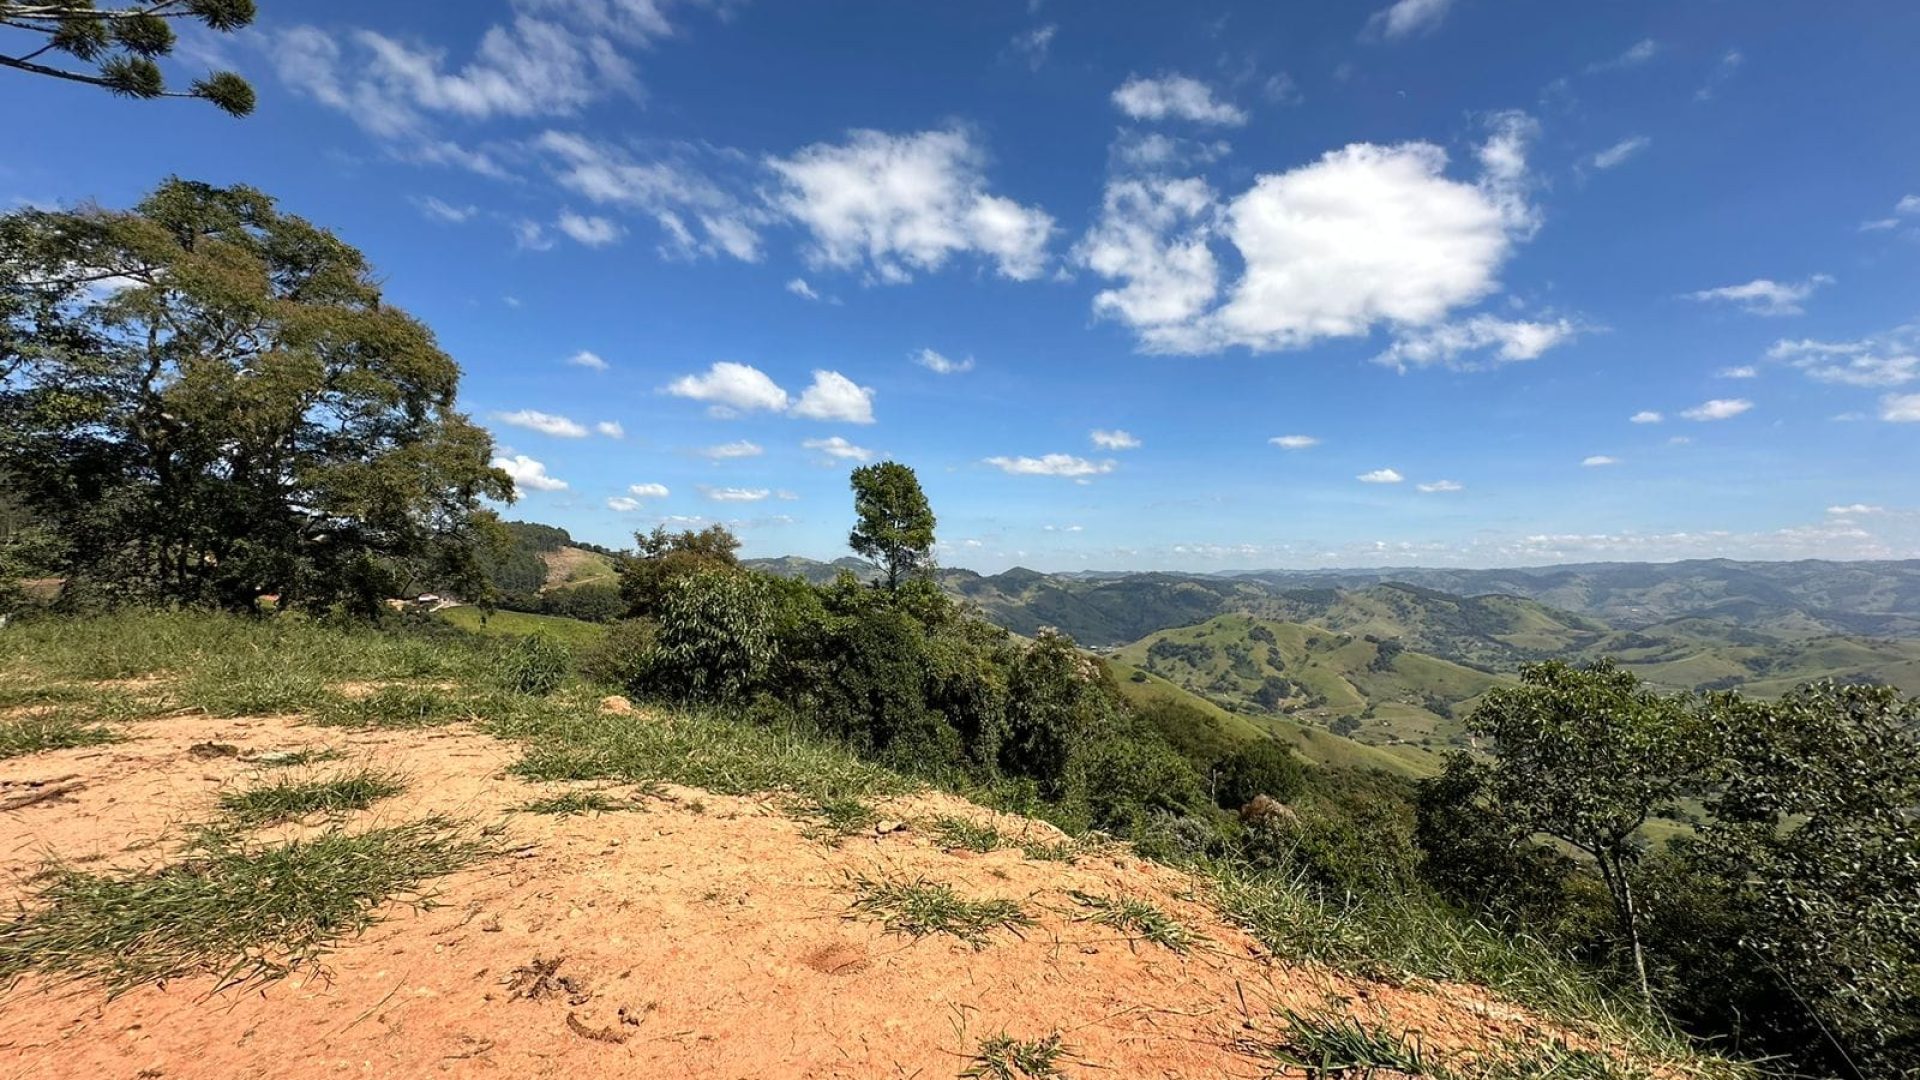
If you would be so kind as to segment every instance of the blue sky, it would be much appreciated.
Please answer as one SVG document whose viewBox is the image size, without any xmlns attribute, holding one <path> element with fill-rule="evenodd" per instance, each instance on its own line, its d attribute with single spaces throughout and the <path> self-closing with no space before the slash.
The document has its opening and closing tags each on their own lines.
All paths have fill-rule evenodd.
<svg viewBox="0 0 1920 1080">
<path fill-rule="evenodd" d="M 166 174 L 256 185 L 368 252 L 395 302 L 425 319 L 464 368 L 463 406 L 492 429 L 525 494 L 511 512 L 611 545 L 659 522 L 734 522 L 750 554 L 843 555 L 850 466 L 887 455 L 916 467 L 941 519 L 942 562 L 985 570 L 1517 564 L 1614 559 L 1920 557 L 1920 82 L 1920 6 L 1894 2 L 1813 7 L 1785 0 L 1544 4 L 1519 0 L 1401 0 L 1397 3 L 727 2 L 597 0 L 281 3 L 238 39 L 190 38 L 181 68 L 237 67 L 260 89 L 259 112 L 237 122 L 198 102 L 118 102 L 85 88 L 11 75 L 0 197 L 16 203 L 128 205 Z"/>
</svg>

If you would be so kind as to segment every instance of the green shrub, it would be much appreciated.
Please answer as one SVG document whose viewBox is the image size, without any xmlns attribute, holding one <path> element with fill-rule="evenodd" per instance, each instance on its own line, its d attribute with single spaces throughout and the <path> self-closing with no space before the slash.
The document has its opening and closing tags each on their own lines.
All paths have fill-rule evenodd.
<svg viewBox="0 0 1920 1080">
<path fill-rule="evenodd" d="M 594 683 L 618 687 L 630 693 L 643 693 L 647 690 L 656 654 L 658 627 L 649 619 L 627 619 L 613 624 L 602 639 L 581 658 L 579 667 L 583 676 Z"/>
<path fill-rule="evenodd" d="M 1283 802 L 1291 801 L 1302 789 L 1306 781 L 1305 766 L 1296 754 L 1274 741 L 1260 741 L 1239 746 L 1219 760 L 1215 777 L 1215 797 L 1220 807 L 1237 810 L 1260 794 Z"/>
<path fill-rule="evenodd" d="M 506 688 L 515 692 L 539 696 L 549 694 L 563 683 L 571 665 L 571 655 L 565 647 L 545 634 L 533 634 L 520 637 L 509 644 L 500 657 L 500 674 Z"/>
<path fill-rule="evenodd" d="M 704 569 L 668 580 L 659 597 L 655 660 L 648 681 L 651 688 L 674 698 L 692 701 L 735 701 L 746 697 L 764 681 L 777 653 L 773 629 L 773 590 L 766 576 L 743 571 Z"/>
</svg>

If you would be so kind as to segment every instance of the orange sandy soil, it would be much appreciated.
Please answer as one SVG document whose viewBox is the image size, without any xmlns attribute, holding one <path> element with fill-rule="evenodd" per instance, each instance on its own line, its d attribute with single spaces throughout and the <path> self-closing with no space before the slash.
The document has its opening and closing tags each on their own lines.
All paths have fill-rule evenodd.
<svg viewBox="0 0 1920 1080">
<path fill-rule="evenodd" d="M 186 823 L 214 820 L 217 796 L 262 774 L 242 759 L 196 760 L 187 750 L 198 742 L 230 743 L 246 754 L 327 745 L 359 760 L 404 770 L 409 790 L 352 820 L 355 829 L 436 814 L 504 825 L 503 854 L 431 884 L 433 907 L 389 905 L 371 931 L 337 944 L 318 969 L 260 986 L 217 992 L 209 975 L 107 997 L 98 989 L 25 980 L 0 997 L 0 1077 L 105 1078 L 504 1076 L 663 1077 L 953 1077 L 967 1068 L 980 1039 L 1004 1032 L 1023 1040 L 1063 1034 L 1067 1076 L 1216 1078 L 1273 1075 L 1273 1064 L 1244 1047 L 1284 1031 L 1274 1012 L 1329 1002 L 1442 1050 L 1545 1035 L 1548 1027 L 1470 987 L 1391 988 L 1265 959 L 1257 945 L 1195 898 L 1191 879 L 1113 846 L 1069 864 L 1025 860 L 1017 849 L 983 855 L 943 850 L 920 828 L 824 843 L 783 812 L 780 797 L 734 798 L 681 789 L 636 797 L 637 811 L 559 818 L 514 810 L 559 788 L 507 776 L 517 747 L 460 726 L 424 731 L 349 731 L 302 726 L 295 718 L 174 718 L 131 724 L 132 743 L 44 753 L 0 762 L 0 800 L 60 776 L 85 782 L 67 797 L 0 814 L 0 901 L 11 907 L 28 897 L 27 879 L 50 853 L 97 868 L 151 866 Z M 913 940 L 849 915 L 850 874 L 951 882 L 964 896 L 1016 898 L 1037 921 L 1019 934 L 998 930 L 981 951 L 942 935 Z M 1202 934 L 1201 945 L 1184 956 L 1083 920 L 1067 890 L 1146 897 Z M 927 794 L 881 802 L 882 813 L 914 823 L 943 812 L 994 820 L 1003 832 L 1047 836 L 1051 827 L 991 813 L 949 795 Z M 532 1000 L 512 993 L 513 973 L 538 958 L 558 961 L 559 990 Z"/>
</svg>

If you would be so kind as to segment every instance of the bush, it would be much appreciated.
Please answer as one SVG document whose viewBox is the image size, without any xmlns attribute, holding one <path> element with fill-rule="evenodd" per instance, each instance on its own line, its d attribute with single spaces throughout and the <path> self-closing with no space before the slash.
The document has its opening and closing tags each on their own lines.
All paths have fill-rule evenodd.
<svg viewBox="0 0 1920 1080">
<path fill-rule="evenodd" d="M 1214 782 L 1215 797 L 1220 808 L 1239 809 L 1258 795 L 1266 795 L 1282 802 L 1290 801 L 1303 788 L 1306 778 L 1305 766 L 1291 750 L 1271 741 L 1261 741 L 1244 745 L 1233 750 L 1217 763 Z"/>
<path fill-rule="evenodd" d="M 646 619 L 629 619 L 620 621 L 611 626 L 603 638 L 580 661 L 581 674 L 590 681 L 600 684 L 619 687 L 629 693 L 643 693 L 647 687 L 656 655 L 658 629 L 656 623 Z"/>
<path fill-rule="evenodd" d="M 648 681 L 652 689 L 682 700 L 728 702 L 745 698 L 764 681 L 777 655 L 773 621 L 774 591 L 767 576 L 735 570 L 705 569 L 669 580 L 660 592 L 656 656 Z"/>
<path fill-rule="evenodd" d="M 543 633 L 519 637 L 507 647 L 501 658 L 501 676 L 507 688 L 516 692 L 539 696 L 543 696 L 558 688 L 565 679 L 571 663 L 571 656 L 565 647 Z"/>
</svg>

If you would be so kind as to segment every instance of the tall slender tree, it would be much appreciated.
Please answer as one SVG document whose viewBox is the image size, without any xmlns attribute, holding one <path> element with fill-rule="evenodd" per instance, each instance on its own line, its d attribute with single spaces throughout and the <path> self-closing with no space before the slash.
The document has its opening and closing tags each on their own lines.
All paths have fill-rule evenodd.
<svg viewBox="0 0 1920 1080">
<path fill-rule="evenodd" d="M 858 468 L 850 475 L 858 521 L 848 540 L 855 553 L 880 562 L 886 570 L 888 589 L 897 589 L 901 581 L 931 571 L 936 519 L 912 467 L 889 461 Z"/>
<path fill-rule="evenodd" d="M 175 97 L 204 99 L 233 116 L 247 116 L 255 106 L 255 94 L 249 82 L 231 71 L 212 72 L 183 90 L 169 90 L 157 60 L 171 54 L 177 41 L 172 22 L 184 20 L 198 23 L 215 32 L 229 33 L 248 26 L 256 16 L 255 0 L 141 0 L 103 7 L 90 0 L 0 0 L 0 31 L 0 63 L 0 67 L 100 87 L 117 95 L 145 99 Z"/>
</svg>

